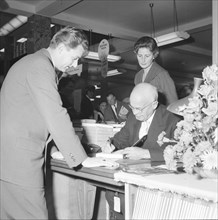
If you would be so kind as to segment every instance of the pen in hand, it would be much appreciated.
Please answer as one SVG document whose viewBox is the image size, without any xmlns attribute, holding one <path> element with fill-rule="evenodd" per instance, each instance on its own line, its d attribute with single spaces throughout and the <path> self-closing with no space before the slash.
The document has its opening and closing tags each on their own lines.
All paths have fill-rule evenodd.
<svg viewBox="0 0 218 220">
<path fill-rule="evenodd" d="M 131 147 L 142 147 L 142 146 L 146 140 L 147 139 L 147 135 L 144 135 L 144 136 L 135 142 Z"/>
</svg>

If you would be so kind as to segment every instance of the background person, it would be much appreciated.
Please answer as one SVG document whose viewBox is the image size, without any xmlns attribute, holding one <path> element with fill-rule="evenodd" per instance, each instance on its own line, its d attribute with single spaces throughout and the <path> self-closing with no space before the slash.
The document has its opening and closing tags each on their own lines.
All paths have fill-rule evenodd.
<svg viewBox="0 0 218 220">
<path fill-rule="evenodd" d="M 88 47 L 88 41 L 82 30 L 66 27 L 55 34 L 50 43 L 49 47 L 40 50 L 24 57 L 14 64 L 10 69 L 4 81 L 1 89 L 0 104 L 0 121 L 1 139 L 0 152 L 1 170 L 0 174 L 1 206 L 1 219 L 48 219 L 48 213 L 45 200 L 44 179 L 45 147 L 47 138 L 50 135 L 63 155 L 70 168 L 75 167 L 82 163 L 85 166 L 112 165 L 109 162 L 87 157 L 84 149 L 78 137 L 75 133 L 72 123 L 66 109 L 62 107 L 62 102 L 57 87 L 57 74 L 56 69 L 62 72 L 67 72 L 68 68 L 72 66 L 76 67 L 79 59 L 87 53 Z"/>
<path fill-rule="evenodd" d="M 111 144 L 109 143 L 102 147 L 102 151 L 107 153 L 118 150 L 119 153 L 125 154 L 127 158 L 134 159 L 139 159 L 150 158 L 152 163 L 164 164 L 163 152 L 166 146 L 164 144 L 161 148 L 157 142 L 159 134 L 163 131 L 165 131 L 168 138 L 173 138 L 177 122 L 180 120 L 177 116 L 172 113 L 168 111 L 164 105 L 158 103 L 158 93 L 156 87 L 150 84 L 146 83 L 140 83 L 135 86 L 132 91 L 130 97 L 130 104 L 132 111 L 127 120 L 123 128 L 117 133 L 114 136 L 111 140 Z M 114 192 L 107 190 L 106 197 L 110 207 L 110 213 L 117 219 L 124 219 L 124 199 L 123 194 L 119 194 L 121 201 L 121 212 L 119 213 L 114 211 Z M 148 136 L 147 137 L 140 147 L 132 146 L 135 142 L 144 136 Z"/>
<path fill-rule="evenodd" d="M 104 116 L 105 110 L 107 107 L 107 102 L 105 101 L 101 101 L 99 105 L 95 111 L 93 112 L 95 112 L 95 116 L 96 122 L 101 123 L 105 123 L 105 119 Z"/>
<path fill-rule="evenodd" d="M 104 115 L 106 123 L 108 121 L 113 121 L 117 123 L 125 122 L 127 118 L 127 117 L 131 111 L 131 110 L 127 103 L 122 102 L 118 100 L 117 99 L 115 95 L 111 92 L 109 92 L 106 97 L 108 105 L 106 109 Z"/>
<path fill-rule="evenodd" d="M 177 94 L 174 82 L 167 71 L 155 62 L 155 60 L 157 57 L 159 53 L 159 49 L 156 42 L 153 38 L 146 36 L 145 36 L 138 39 L 134 46 L 134 51 L 137 57 L 138 62 L 141 68 L 142 68 L 135 76 L 134 82 L 136 86 L 139 83 L 144 82 L 149 83 L 153 85 L 158 89 L 159 95 L 159 102 L 165 105 L 168 105 L 177 100 L 178 100 Z"/>
<path fill-rule="evenodd" d="M 94 108 L 92 99 L 93 101 L 95 97 L 95 87 L 93 86 L 87 86 L 85 89 L 85 93 L 83 97 L 82 98 L 80 108 L 80 118 L 83 119 L 93 119 L 94 117 Z"/>
</svg>

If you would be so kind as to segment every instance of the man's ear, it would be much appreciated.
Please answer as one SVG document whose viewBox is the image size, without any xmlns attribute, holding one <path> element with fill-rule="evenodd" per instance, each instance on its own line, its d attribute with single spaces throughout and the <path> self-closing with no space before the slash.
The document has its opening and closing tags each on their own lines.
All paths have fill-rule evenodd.
<svg viewBox="0 0 218 220">
<path fill-rule="evenodd" d="M 156 109 L 158 105 L 158 101 L 155 101 L 152 103 L 153 109 Z"/>
<path fill-rule="evenodd" d="M 62 53 L 65 49 L 66 48 L 64 44 L 62 43 L 60 43 L 57 47 L 59 53 Z"/>
</svg>

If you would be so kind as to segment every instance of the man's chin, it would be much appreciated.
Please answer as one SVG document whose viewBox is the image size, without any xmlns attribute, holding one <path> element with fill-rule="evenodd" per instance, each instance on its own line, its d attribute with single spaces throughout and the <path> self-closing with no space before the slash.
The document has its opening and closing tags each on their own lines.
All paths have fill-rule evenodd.
<svg viewBox="0 0 218 220">
<path fill-rule="evenodd" d="M 136 119 L 140 121 L 144 121 L 144 118 L 142 117 L 136 117 Z"/>
</svg>

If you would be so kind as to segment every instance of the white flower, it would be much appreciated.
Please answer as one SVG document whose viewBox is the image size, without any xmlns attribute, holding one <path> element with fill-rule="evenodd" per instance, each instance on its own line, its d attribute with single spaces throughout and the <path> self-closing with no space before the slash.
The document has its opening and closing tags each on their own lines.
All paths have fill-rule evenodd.
<svg viewBox="0 0 218 220">
<path fill-rule="evenodd" d="M 166 136 L 166 132 L 164 131 L 163 131 L 159 134 L 157 142 L 160 146 L 162 146 L 164 142 L 163 139 L 165 134 Z"/>
<path fill-rule="evenodd" d="M 212 150 L 213 149 L 211 143 L 208 141 L 202 141 L 198 143 L 195 149 L 195 154 L 197 155 L 201 155 L 202 153 L 203 152 L 207 150 Z"/>
<path fill-rule="evenodd" d="M 217 102 L 208 102 L 208 107 L 206 108 L 202 108 L 202 110 L 205 114 L 210 116 L 211 115 L 212 116 L 216 114 L 217 114 L 217 108 L 218 110 L 217 106 Z"/>
<path fill-rule="evenodd" d="M 190 148 L 184 153 L 182 160 L 183 158 L 183 165 L 186 172 L 191 174 L 193 170 L 193 168 L 197 163 L 198 162 L 197 158 L 196 158 L 194 153 L 192 152 Z"/>
<path fill-rule="evenodd" d="M 218 66 L 214 64 L 215 65 L 213 65 L 209 67 L 209 66 L 204 69 L 202 73 L 203 77 L 207 82 L 210 81 L 208 82 L 213 81 L 217 81 L 218 79 Z"/>
<path fill-rule="evenodd" d="M 215 130 L 213 138 L 214 138 L 214 144 L 216 145 L 218 142 L 218 126 Z"/>
<path fill-rule="evenodd" d="M 164 157 L 166 164 L 169 169 L 174 169 L 176 166 L 178 160 L 183 162 L 183 165 L 186 172 L 192 173 L 194 167 L 197 166 L 202 167 L 206 169 L 217 169 L 218 159 L 218 108 L 217 104 L 218 98 L 218 65 L 213 65 L 204 69 L 202 74 L 204 82 L 197 91 L 197 93 L 194 97 L 190 98 L 188 104 L 179 107 L 179 110 L 184 119 L 177 123 L 177 126 L 174 132 L 174 141 L 170 140 L 164 137 L 166 133 L 161 133 L 159 142 L 160 141 L 163 143 L 176 141 L 176 144 L 167 146 L 164 151 Z"/>
<path fill-rule="evenodd" d="M 201 155 L 200 156 L 200 157 L 202 161 L 203 166 L 205 169 L 209 169 L 209 170 L 213 169 L 217 169 L 218 163 L 218 152 L 214 150 L 206 150 L 208 151 L 203 151 L 205 152 Z"/>
<path fill-rule="evenodd" d="M 172 145 L 169 145 L 164 151 L 164 155 L 163 155 L 166 162 L 166 167 L 167 165 L 168 169 L 172 170 L 176 170 L 176 167 L 177 163 L 175 159 L 175 152 Z"/>
</svg>

